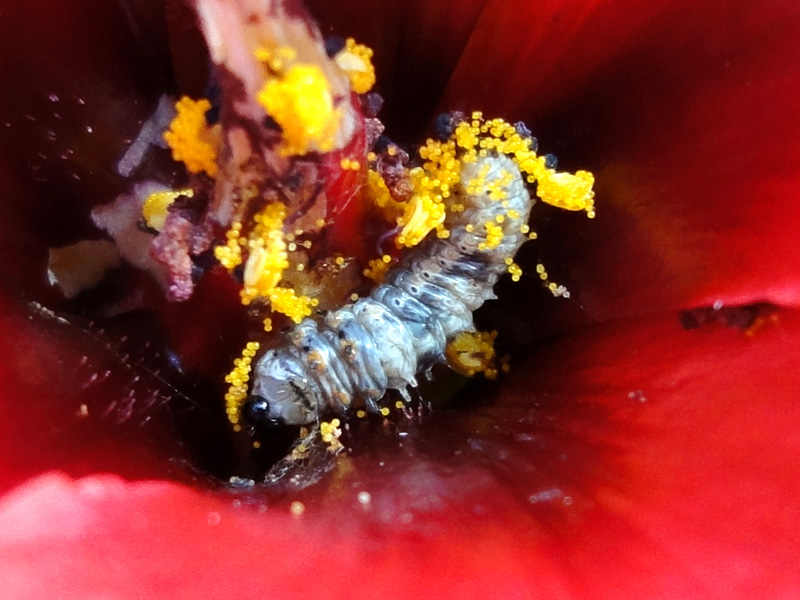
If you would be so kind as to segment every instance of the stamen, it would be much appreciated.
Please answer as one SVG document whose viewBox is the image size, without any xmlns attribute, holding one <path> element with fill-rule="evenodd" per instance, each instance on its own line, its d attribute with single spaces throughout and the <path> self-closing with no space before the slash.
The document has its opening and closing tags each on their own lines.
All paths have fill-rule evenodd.
<svg viewBox="0 0 800 600">
<path fill-rule="evenodd" d="M 311 151 L 328 152 L 335 147 L 335 136 L 338 129 L 340 113 L 334 106 L 329 83 L 321 69 L 317 65 L 303 64 L 296 64 L 283 74 L 268 80 L 256 98 L 271 117 L 281 126 L 283 134 L 282 153 L 286 155 L 302 155 Z"/>
<path fill-rule="evenodd" d="M 334 60 L 339 67 L 348 75 L 353 91 L 359 94 L 365 94 L 374 86 L 376 79 L 375 69 L 371 60 L 373 53 L 372 49 L 362 44 L 357 44 L 353 38 L 348 38 L 345 43 L 345 47 L 334 56 Z"/>
</svg>

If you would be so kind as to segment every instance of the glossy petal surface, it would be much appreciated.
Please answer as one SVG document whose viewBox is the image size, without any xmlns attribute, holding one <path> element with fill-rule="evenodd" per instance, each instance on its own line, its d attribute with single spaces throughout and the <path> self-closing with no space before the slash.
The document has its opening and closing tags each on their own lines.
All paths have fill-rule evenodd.
<svg viewBox="0 0 800 600">
<path fill-rule="evenodd" d="M 797 303 L 800 266 L 792 244 L 800 217 L 793 193 L 798 186 L 797 158 L 800 153 L 800 120 L 796 119 L 794 98 L 800 96 L 800 61 L 789 59 L 800 51 L 800 8 L 790 1 L 754 5 L 744 2 L 487 2 L 440 107 L 481 107 L 484 111 L 527 120 L 544 150 L 560 156 L 562 166 L 591 169 L 597 177 L 598 222 L 576 224 L 574 219 L 560 219 L 546 251 L 581 297 L 582 305 L 598 319 L 713 302 L 743 303 L 766 299 L 779 303 Z"/>
<path fill-rule="evenodd" d="M 800 492 L 797 463 L 799 410 L 794 401 L 794 373 L 800 366 L 799 315 L 782 311 L 754 335 L 718 325 L 687 332 L 671 317 L 620 323 L 574 335 L 528 359 L 542 375 L 531 380 L 523 365 L 493 398 L 493 405 L 463 414 L 436 414 L 411 427 L 399 444 L 341 460 L 339 467 L 325 482 L 259 509 L 259 491 L 216 497 L 164 483 L 125 483 L 106 477 L 75 481 L 51 474 L 14 491 L 0 505 L 0 580 L 6 590 L 19 590 L 19 597 L 44 597 L 53 586 L 76 597 L 101 591 L 115 597 L 232 597 L 249 594 L 288 597 L 324 592 L 331 597 L 487 597 L 689 597 L 776 597 L 800 584 L 796 570 L 798 516 L 792 500 Z M 289 500 L 303 501 L 304 515 L 290 517 Z M 359 502 L 359 491 L 371 494 L 369 503 Z"/>
</svg>

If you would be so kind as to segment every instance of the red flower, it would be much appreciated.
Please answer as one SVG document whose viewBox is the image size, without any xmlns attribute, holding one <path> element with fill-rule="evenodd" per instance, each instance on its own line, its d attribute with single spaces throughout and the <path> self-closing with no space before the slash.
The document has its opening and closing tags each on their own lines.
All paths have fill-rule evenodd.
<svg viewBox="0 0 800 600">
<path fill-rule="evenodd" d="M 9 349 L 1 367 L 3 415 L 0 517 L 0 587 L 8 598 L 271 597 L 646 597 L 781 597 L 797 589 L 800 412 L 794 396 L 800 365 L 800 319 L 796 313 L 800 267 L 791 242 L 800 216 L 793 194 L 800 181 L 800 122 L 793 113 L 800 90 L 800 10 L 795 3 L 695 2 L 420 2 L 387 8 L 383 2 L 314 3 L 324 22 L 375 47 L 390 131 L 417 136 L 437 109 L 466 108 L 526 121 L 564 166 L 592 169 L 597 177 L 598 218 L 592 223 L 565 215 L 538 228 L 555 277 L 565 279 L 581 306 L 547 300 L 534 282 L 501 290 L 518 344 L 534 344 L 545 332 L 562 334 L 529 353 L 504 382 L 484 387 L 471 407 L 431 415 L 387 443 L 340 459 L 336 470 L 303 491 L 224 491 L 186 466 L 193 460 L 156 402 L 171 391 L 162 380 L 122 361 L 89 330 L 60 322 L 29 303 L 58 306 L 44 276 L 48 248 L 88 234 L 87 206 L 106 201 L 121 188 L 110 171 L 170 75 L 159 7 L 83 2 L 56 7 L 34 2 L 0 8 L 0 102 L 3 248 L 0 326 Z M 685 316 L 682 328 L 678 310 L 717 305 Z M 139 411 L 153 390 L 156 407 Z M 759 302 L 761 309 L 729 308 Z"/>
</svg>

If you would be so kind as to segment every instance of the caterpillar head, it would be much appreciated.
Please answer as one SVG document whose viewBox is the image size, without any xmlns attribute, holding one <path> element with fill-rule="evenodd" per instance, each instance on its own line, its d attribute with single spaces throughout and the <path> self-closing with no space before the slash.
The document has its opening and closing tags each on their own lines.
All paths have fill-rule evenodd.
<svg viewBox="0 0 800 600">
<path fill-rule="evenodd" d="M 275 427 L 285 425 L 305 425 L 314 422 L 317 416 L 317 395 L 313 389 L 313 385 L 306 375 L 300 360 L 288 353 L 270 350 L 258 361 L 253 375 L 251 395 L 242 407 L 242 415 L 250 424 L 261 427 Z"/>
</svg>

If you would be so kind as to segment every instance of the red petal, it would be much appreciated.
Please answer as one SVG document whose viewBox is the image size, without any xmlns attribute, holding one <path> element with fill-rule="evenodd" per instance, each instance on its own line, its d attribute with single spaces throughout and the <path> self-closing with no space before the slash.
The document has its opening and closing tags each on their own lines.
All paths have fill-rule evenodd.
<svg viewBox="0 0 800 600">
<path fill-rule="evenodd" d="M 500 395 L 493 406 L 463 414 L 438 413 L 412 427 L 398 448 L 340 458 L 341 467 L 326 482 L 279 500 L 252 490 L 233 503 L 162 483 L 125 484 L 110 478 L 73 481 L 47 476 L 7 496 L 0 506 L 0 580 L 5 590 L 26 589 L 33 599 L 58 586 L 60 593 L 80 597 L 112 588 L 122 597 L 296 597 L 322 593 L 331 597 L 561 597 L 572 598 L 777 597 L 797 589 L 798 523 L 793 501 L 800 492 L 800 468 L 792 458 L 800 449 L 800 409 L 794 401 L 794 374 L 800 366 L 800 313 L 780 312 L 752 335 L 718 325 L 685 332 L 673 317 L 609 325 L 575 336 L 531 358 L 530 363 L 541 375 L 532 381 L 525 368 L 491 393 Z M 302 500 L 306 513 L 290 517 L 289 500 Z M 362 490 L 372 494 L 368 505 L 357 501 Z"/>
<path fill-rule="evenodd" d="M 435 115 L 436 106 L 465 45 L 470 38 L 486 0 L 462 0 L 458 2 L 432 2 L 425 0 L 410 0 L 394 5 L 366 0 L 347 1 L 344 5 L 323 0 L 311 0 L 306 2 L 312 14 L 321 21 L 323 34 L 345 37 L 351 36 L 375 49 L 374 61 L 377 73 L 376 90 L 387 100 L 380 116 L 387 126 L 387 133 L 394 139 L 407 144 L 419 144 L 425 136 L 431 134 L 430 126 Z"/>
<path fill-rule="evenodd" d="M 133 361 L 125 362 L 126 341 L 112 331 L 102 338 L 99 332 L 69 324 L 37 305 L 10 301 L 7 293 L 0 297 L 0 329 L 8 350 L 0 366 L 0 404 L 3 416 L 0 426 L 0 449 L 3 459 L 0 469 L 0 490 L 4 491 L 23 480 L 50 469 L 61 469 L 78 476 L 99 471 L 112 471 L 128 477 L 173 477 L 189 479 L 183 469 L 176 469 L 176 461 L 186 460 L 187 454 L 179 440 L 165 405 L 170 402 L 182 403 L 181 396 L 152 370 L 157 363 L 157 334 L 146 321 L 132 321 L 131 330 L 149 331 L 151 341 L 149 355 L 153 364 L 143 365 Z"/>
<path fill-rule="evenodd" d="M 113 583 L 121 596 L 215 597 L 326 594 L 353 597 L 463 596 L 764 597 L 789 596 L 797 589 L 798 523 L 792 500 L 798 496 L 798 410 L 795 400 L 800 315 L 784 311 L 752 337 L 717 325 L 686 333 L 672 317 L 612 324 L 576 335 L 531 358 L 489 408 L 434 415 L 409 431 L 402 448 L 385 450 L 341 458 L 342 472 L 296 496 L 308 509 L 299 521 L 288 516 L 287 499 L 270 499 L 267 514 L 254 514 L 174 485 L 94 480 L 41 479 L 5 498 L 0 509 L 0 585 L 11 597 L 93 596 Z M 745 9 L 739 4 L 672 4 L 652 19 L 626 20 L 623 9 L 600 11 L 587 21 L 587 32 L 597 31 L 592 83 L 574 76 L 554 77 L 553 96 L 530 104 L 508 89 L 507 99 L 576 138 L 550 136 L 570 149 L 562 158 L 580 167 L 583 152 L 601 177 L 598 206 L 612 232 L 601 256 L 588 256 L 585 244 L 575 244 L 576 278 L 592 311 L 604 317 L 686 303 L 763 295 L 793 300 L 795 258 L 780 255 L 795 213 L 780 191 L 794 188 L 797 131 L 788 104 L 796 95 L 795 36 L 794 5 L 777 3 Z M 62 462 L 76 475 L 106 468 L 133 477 L 166 475 L 164 460 L 181 455 L 171 446 L 151 462 L 134 442 L 121 460 L 116 455 L 128 439 L 113 428 L 97 438 L 82 436 L 68 416 L 80 400 L 80 347 L 72 336 L 46 335 L 39 322 L 25 326 L 30 314 L 3 307 L 15 356 L 3 364 L 6 459 L 11 481 Z M 576 42 L 561 56 L 570 73 L 587 53 Z M 765 260 L 760 273 L 739 274 L 734 267 L 748 258 Z M 25 450 L 42 446 L 52 462 L 26 463 Z M 366 511 L 356 500 L 358 491 L 369 491 L 373 500 Z M 614 22 L 625 25 L 634 37 L 619 35 Z M 602 54 L 618 38 L 623 48 Z M 23 165 L 31 153 L 6 164 Z M 558 115 L 586 115 L 583 122 Z M 587 236 L 601 228 L 586 223 Z"/>
<path fill-rule="evenodd" d="M 782 304 L 800 301 L 800 254 L 794 251 L 795 232 L 800 222 L 800 209 L 793 198 L 800 182 L 800 120 L 796 118 L 796 99 L 800 94 L 800 61 L 787 59 L 800 51 L 800 7 L 791 1 L 755 5 L 741 1 L 636 3 L 520 2 L 489 2 L 451 80 L 442 107 L 475 107 L 511 118 L 524 117 L 539 135 L 543 151 L 558 153 L 564 167 L 593 169 L 597 177 L 598 222 L 576 224 L 573 218 L 543 238 L 561 271 L 592 316 L 603 319 L 685 305 L 747 302 L 766 298 Z"/>
</svg>

